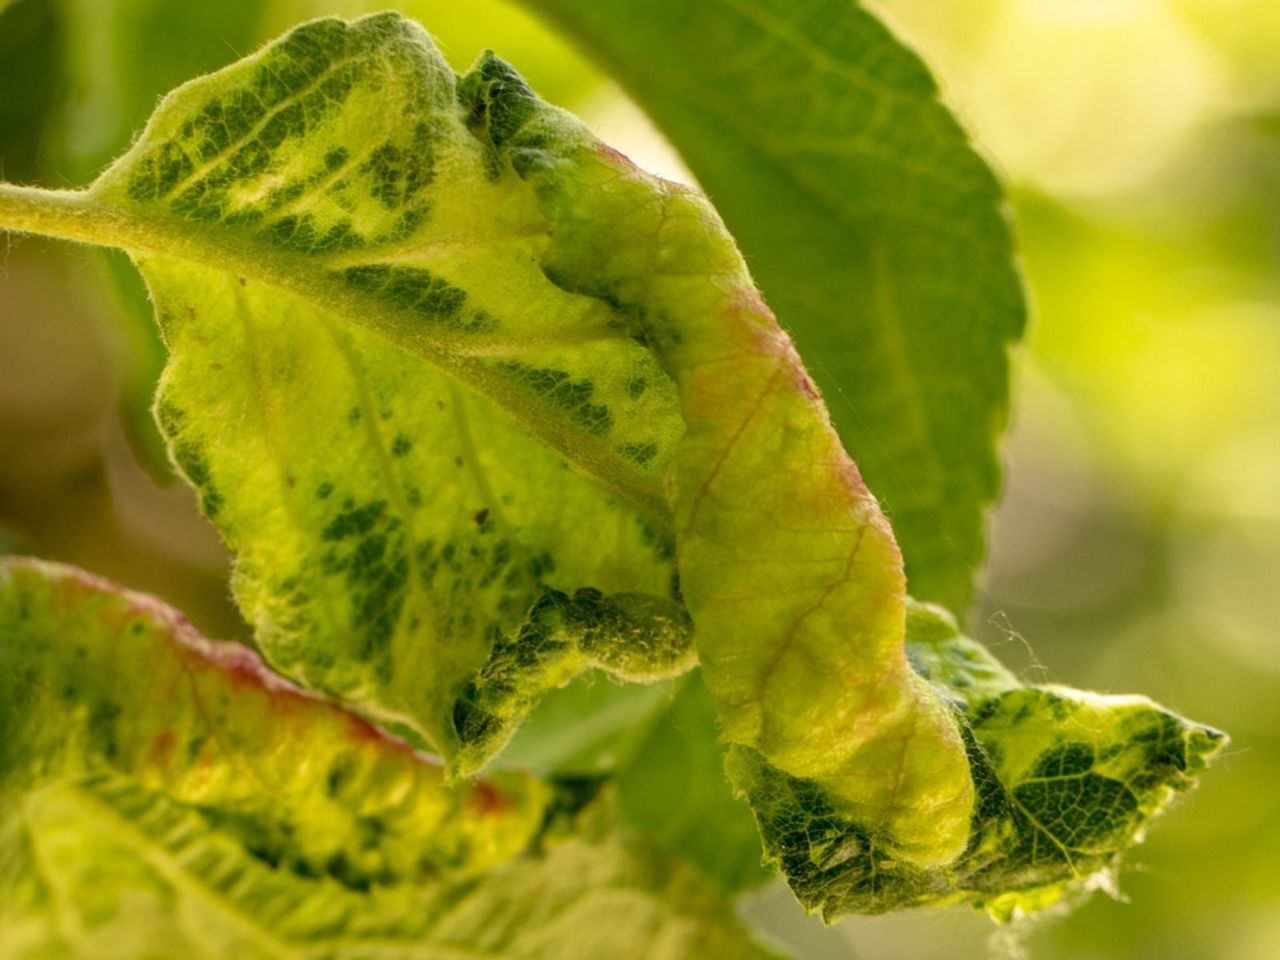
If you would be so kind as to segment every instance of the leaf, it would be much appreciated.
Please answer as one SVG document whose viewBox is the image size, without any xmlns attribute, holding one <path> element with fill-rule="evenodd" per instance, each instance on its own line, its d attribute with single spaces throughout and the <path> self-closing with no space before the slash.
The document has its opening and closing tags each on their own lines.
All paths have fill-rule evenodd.
<svg viewBox="0 0 1280 960">
<path fill-rule="evenodd" d="M 457 84 L 419 29 L 390 14 L 354 22 L 315 21 L 249 59 L 172 94 L 135 148 L 84 195 L 0 188 L 0 224 L 133 248 L 148 276 L 174 358 L 159 408 L 175 456 L 240 554 L 237 591 L 276 660 L 384 717 L 403 718 L 447 748 L 457 736 L 464 768 L 481 760 L 544 689 L 595 663 L 625 676 L 657 676 L 687 667 L 688 610 L 707 687 L 736 759 L 759 757 L 771 772 L 806 784 L 806 797 L 758 789 L 752 766 L 734 761 L 729 772 L 762 812 L 766 842 L 819 807 L 875 839 L 877 856 L 931 877 L 964 859 L 989 778 L 946 683 L 931 684 L 908 660 L 903 563 L 890 527 L 843 447 L 792 345 L 760 297 L 732 240 L 705 197 L 645 174 L 535 96 L 508 65 L 488 54 Z M 475 422 L 492 432 L 480 463 L 491 490 L 477 513 L 450 481 L 449 453 Z M 516 566 L 528 580 L 486 579 L 496 551 L 486 526 L 496 508 L 515 520 L 510 556 L 528 545 L 537 566 Z M 441 533 L 419 540 L 410 485 L 426 480 L 435 499 L 421 520 Z M 857 903 L 838 893 L 859 862 L 820 877 L 836 911 Z M 1105 792 L 1081 797 L 1086 817 L 1108 817 L 1115 799 Z M 1077 740 L 1073 716 L 1051 713 L 1058 739 Z M 792 882 L 815 902 L 804 871 L 784 860 Z M 425 451 L 405 475 L 395 469 L 397 452 Z M 450 427 L 448 401 L 468 414 L 466 431 Z M 1114 703 L 1096 718 L 1105 728 L 1125 706 Z M 383 160 L 351 160 L 353 147 Z"/>
<path fill-rule="evenodd" d="M 848 912 L 879 913 L 914 906 L 971 901 L 1001 919 L 1045 907 L 1061 898 L 1072 884 L 1103 884 L 1128 846 L 1141 839 L 1149 822 L 1180 792 L 1195 786 L 1194 774 L 1227 742 L 1221 732 L 1190 722 L 1139 696 L 1101 696 L 1057 686 L 1023 685 L 976 643 L 960 634 L 953 619 L 935 606 L 916 605 L 909 620 L 908 651 L 920 673 L 949 698 L 963 728 L 976 796 L 968 845 L 958 860 L 926 869 L 894 857 L 884 837 L 834 810 L 819 785 L 780 773 L 755 752 L 740 747 L 731 750 L 730 767 L 754 808 L 770 860 L 783 870 L 802 904 L 831 918 Z"/>
<path fill-rule="evenodd" d="M 492 145 L 474 136 L 455 78 L 420 28 L 392 15 L 355 22 L 318 21 L 235 66 L 182 88 L 163 104 L 134 148 L 93 187 L 94 199 L 145 222 L 156 243 L 125 238 L 147 279 L 171 356 L 157 408 L 176 463 L 201 492 L 202 507 L 236 552 L 235 591 L 262 647 L 279 669 L 414 732 L 465 770 L 479 766 L 506 738 L 540 693 L 592 665 L 629 677 L 670 675 L 690 664 L 687 615 L 673 598 L 674 569 L 660 488 L 661 470 L 682 428 L 669 385 L 645 350 L 618 331 L 601 305 L 557 290 L 537 267 L 546 232 L 528 190 L 495 176 Z M 609 478 L 620 490 L 610 490 L 584 474 Z"/>
<path fill-rule="evenodd" d="M 216 907 L 220 893 L 266 917 L 299 909 L 303 928 L 334 921 L 306 902 L 308 888 L 323 900 L 382 885 L 408 888 L 434 876 L 468 877 L 514 857 L 535 837 L 550 799 L 546 787 L 514 774 L 494 783 L 446 790 L 440 767 L 344 711 L 277 680 L 247 648 L 203 640 L 170 608 L 62 566 L 11 559 L 0 565 L 0 807 L 4 833 L 6 923 L 35 924 L 37 940 L 91 933 L 81 923 L 106 922 L 136 893 L 156 897 L 195 895 L 200 914 Z M 61 931 L 49 926 L 58 910 L 85 911 L 80 922 L 68 915 Z M 104 885 L 100 870 L 120 881 Z"/>
<path fill-rule="evenodd" d="M 3 625 L 0 758 L 0 789 L 11 812 L 26 794 L 101 775 L 132 780 L 141 789 L 162 791 L 176 802 L 202 808 L 263 846 L 265 858 L 299 872 L 330 873 L 364 884 L 436 873 L 473 874 L 517 854 L 535 834 L 550 800 L 546 788 L 526 776 L 509 774 L 495 783 L 446 790 L 440 766 L 344 711 L 271 675 L 247 647 L 205 641 L 177 613 L 150 597 L 126 592 L 68 567 L 7 558 L 0 564 L 0 621 Z M 413 852 L 376 840 L 392 834 Z"/>
<path fill-rule="evenodd" d="M 765 957 L 733 923 L 729 909 L 680 862 L 645 852 L 596 813 L 580 824 L 581 835 L 569 841 L 545 834 L 542 848 L 526 849 L 544 828 L 552 791 L 528 778 L 511 775 L 461 788 L 445 788 L 439 766 L 351 715 L 270 675 L 248 649 L 206 641 L 160 603 L 53 564 L 7 559 L 0 568 L 0 928 L 6 957 L 132 958 L 185 955 L 207 957 L 568 957 Z"/>
<path fill-rule="evenodd" d="M 975 886 L 996 914 L 1045 905 L 1067 885 L 1087 882 L 1139 837 L 1148 821 L 1224 741 L 1222 734 L 1180 719 L 1142 698 L 1109 698 L 1057 688 L 1022 690 L 979 646 L 958 639 L 954 622 L 918 607 L 912 617 L 916 645 L 905 651 L 907 608 L 899 553 L 888 525 L 841 446 L 790 342 L 756 293 L 740 257 L 704 198 L 646 175 L 604 147 L 564 154 L 549 148 L 535 127 L 530 147 L 511 149 L 514 167 L 534 184 L 556 227 L 543 267 L 566 289 L 593 294 L 628 316 L 678 386 L 686 430 L 676 454 L 673 502 L 683 597 L 696 624 L 699 658 L 731 748 L 729 776 L 753 803 L 770 854 L 804 902 L 833 918 L 851 909 L 874 911 L 957 897 Z M 835 821 L 851 841 L 831 846 L 823 830 Z M 883 891 L 881 874 L 898 870 L 910 882 Z M 962 695 L 975 696 L 973 714 L 963 712 Z"/>
<path fill-rule="evenodd" d="M 49 117 L 62 92 L 58 71 L 60 23 L 52 4 L 29 2 L 18 5 L 0 1 L 0 170 L 7 179 L 32 180 L 47 147 Z"/>
<path fill-rule="evenodd" d="M 759 836 L 749 812 L 735 797 L 726 775 L 715 709 L 698 670 L 684 678 L 667 708 L 655 714 L 641 729 L 642 736 L 616 771 L 619 811 L 626 821 L 680 854 L 728 893 L 737 893 L 757 886 L 769 879 L 770 873 L 762 868 Z"/>
<path fill-rule="evenodd" d="M 917 864 L 945 864 L 964 849 L 973 791 L 961 736 L 944 704 L 910 667 L 904 651 L 905 590 L 900 555 L 887 523 L 842 447 L 794 349 L 755 290 L 740 256 L 708 202 L 695 192 L 644 174 L 606 147 L 547 149 L 542 129 L 528 133 L 535 146 L 510 150 L 516 169 L 532 182 L 556 227 L 543 267 L 563 288 L 595 295 L 627 317 L 676 383 L 686 427 L 674 464 L 673 502 L 682 595 L 697 628 L 696 643 L 706 682 L 729 740 L 758 750 L 780 769 L 820 784 L 837 808 L 891 837 L 898 854 Z"/>
<path fill-rule="evenodd" d="M 605 4 L 584 0 L 524 0 L 582 41 L 586 50 L 604 62 L 670 138 L 720 212 L 830 405 L 834 425 L 894 524 L 913 596 L 965 612 L 983 555 L 984 515 L 998 492 L 1000 476 L 995 444 L 1008 412 L 1007 346 L 1022 335 L 1025 307 L 998 184 L 945 107 L 925 66 L 859 5 L 849 0 L 626 0 Z"/>
<path fill-rule="evenodd" d="M 888 527 L 837 439 L 795 353 L 758 297 L 734 245 L 704 199 L 646 176 L 533 95 L 509 66 L 488 55 L 457 83 L 421 29 L 391 14 L 356 21 L 318 20 L 231 68 L 178 89 L 162 105 L 137 143 L 77 203 L 77 225 L 133 250 L 147 278 L 172 357 L 157 408 L 175 458 L 237 555 L 236 595 L 273 663 L 294 676 L 414 730 L 469 770 L 500 742 L 540 689 L 566 681 L 584 662 L 615 660 L 618 673 L 668 673 L 686 665 L 681 590 L 696 620 L 708 685 L 731 740 L 758 747 L 792 775 L 816 777 L 923 859 L 947 859 L 963 848 L 970 785 L 961 740 L 944 708 L 911 672 L 902 649 L 903 590 L 900 557 Z M 679 442 L 674 508 L 681 581 L 673 578 L 671 515 L 661 488 Z M 857 768 L 887 749 L 890 773 L 868 785 Z M 920 749 L 906 752 L 904 786 L 891 775 L 907 731 Z M 560 456 L 614 489 L 575 479 Z M 851 734 L 847 719 L 865 711 L 877 722 Z"/>
</svg>

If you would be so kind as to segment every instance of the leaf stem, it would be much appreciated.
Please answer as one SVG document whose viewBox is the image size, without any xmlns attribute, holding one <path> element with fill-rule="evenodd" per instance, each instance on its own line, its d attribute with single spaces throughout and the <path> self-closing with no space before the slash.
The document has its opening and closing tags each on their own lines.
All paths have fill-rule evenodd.
<svg viewBox="0 0 1280 960">
<path fill-rule="evenodd" d="M 94 203 L 86 190 L 49 190 L 0 182 L 0 230 L 33 234 L 99 245 L 118 245 L 103 238 L 111 237 L 113 241 L 120 236 L 123 217 Z"/>
</svg>

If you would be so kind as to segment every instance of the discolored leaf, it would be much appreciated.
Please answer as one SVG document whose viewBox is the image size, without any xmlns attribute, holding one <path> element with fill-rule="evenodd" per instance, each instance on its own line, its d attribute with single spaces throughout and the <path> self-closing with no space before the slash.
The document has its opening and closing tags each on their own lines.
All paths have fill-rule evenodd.
<svg viewBox="0 0 1280 960">
<path fill-rule="evenodd" d="M 819 785 L 782 774 L 757 753 L 740 747 L 731 751 L 730 768 L 754 807 L 769 859 L 786 874 L 803 905 L 830 918 L 847 913 L 880 913 L 912 906 L 971 901 L 1001 919 L 1042 908 L 1059 900 L 1073 885 L 1104 882 L 1128 847 L 1142 838 L 1148 824 L 1177 794 L 1195 785 L 1195 775 L 1226 742 L 1219 731 L 1188 721 L 1140 696 L 1101 696 L 1057 686 L 1022 684 L 976 643 L 960 634 L 953 619 L 934 606 L 915 605 L 910 613 L 907 651 L 918 671 L 950 701 L 964 735 L 976 797 L 965 852 L 946 865 L 924 868 L 894 856 L 890 839 L 837 812 Z"/>
<path fill-rule="evenodd" d="M 670 386 L 644 348 L 630 340 L 602 305 L 559 291 L 538 269 L 547 227 L 519 179 L 498 176 L 493 152 L 519 118 L 519 97 L 493 101 L 517 110 L 484 127 L 491 79 L 477 73 L 460 85 L 420 28 L 395 16 L 317 22 L 227 70 L 184 87 L 165 103 L 131 152 L 103 176 L 93 193 L 200 247 L 200 254 L 139 254 L 172 358 L 157 406 L 178 467 L 200 491 L 203 509 L 237 553 L 236 594 L 274 665 L 309 684 L 359 703 L 472 769 L 501 744 L 541 692 L 593 664 L 633 678 L 678 673 L 690 663 L 687 617 L 675 598 L 672 546 L 660 493 L 661 472 L 681 429 Z"/>
<path fill-rule="evenodd" d="M 829 406 L 833 423 L 894 525 L 913 595 L 965 613 L 984 551 L 984 516 L 999 490 L 997 442 L 1008 412 L 1008 348 L 1023 332 L 1025 307 L 998 184 L 940 99 L 927 67 L 858 3 L 847 0 L 623 0 L 606 4 L 585 0 L 524 0 L 584 43 L 585 50 L 608 66 L 669 137 L 718 208 L 783 326 L 793 336 Z"/>
<path fill-rule="evenodd" d="M 161 603 L 58 565 L 9 559 L 0 566 L 0 936 L 6 958 L 268 957 L 492 957 L 765 958 L 731 919 L 731 911 L 691 870 L 610 827 L 607 810 L 577 815 L 553 789 L 515 773 L 461 787 L 445 787 L 440 766 L 357 718 L 272 676 L 246 648 L 206 641 Z M 575 837 L 560 836 L 557 821 L 578 816 Z"/>
<path fill-rule="evenodd" d="M 9 559 L 0 566 L 0 826 L 4 833 L 0 927 L 9 949 L 59 942 L 73 955 L 111 955 L 88 949 L 118 937 L 197 937 L 200 917 L 211 922 L 224 895 L 261 924 L 290 915 L 280 935 L 304 939 L 322 936 L 374 887 L 389 887 L 385 904 L 370 903 L 368 929 L 393 923 L 408 891 L 438 877 L 468 878 L 515 857 L 535 838 L 552 795 L 539 782 L 512 773 L 493 783 L 446 789 L 440 766 L 357 718 L 272 676 L 246 647 L 208 642 L 160 602 L 57 565 Z M 146 899 L 150 923 L 139 923 L 126 905 L 134 895 Z M 235 944 L 237 925 L 222 923 L 217 927 Z"/>
<path fill-rule="evenodd" d="M 149 280 L 173 358 L 157 408 L 175 458 L 238 554 L 236 592 L 274 663 L 431 742 L 466 772 L 497 748 L 540 692 L 591 666 L 646 680 L 687 669 L 692 625 L 705 682 L 732 753 L 730 776 L 753 802 L 769 851 L 807 903 L 829 913 L 936 901 L 976 848 L 1014 864 L 981 881 L 959 878 L 957 890 L 1011 894 L 1077 880 L 1110 863 L 1183 779 L 1168 758 L 1182 742 L 1185 770 L 1211 751 L 1215 735 L 1164 717 L 1148 703 L 1033 691 L 985 716 L 956 709 L 962 679 L 1003 704 L 1002 671 L 964 643 L 941 643 L 932 658 L 906 646 L 908 606 L 901 555 L 889 524 L 842 445 L 794 348 L 761 298 L 734 243 L 705 197 L 646 174 L 535 96 L 512 69 L 490 54 L 456 79 L 419 28 L 393 15 L 312 22 L 247 60 L 174 92 L 130 153 L 81 195 L 0 188 L 0 224 L 129 247 Z M 989 835 L 993 798 L 1008 794 L 1040 821 L 1061 813 L 1043 832 L 1072 853 L 1056 860 L 1013 812 Z M 1056 793 L 1059 767 L 1084 764 L 1078 743 L 1092 749 L 1088 786 Z M 865 896 L 865 875 L 891 865 L 907 879 L 879 899 Z M 835 847 L 807 826 L 812 817 L 858 841 Z"/>
</svg>

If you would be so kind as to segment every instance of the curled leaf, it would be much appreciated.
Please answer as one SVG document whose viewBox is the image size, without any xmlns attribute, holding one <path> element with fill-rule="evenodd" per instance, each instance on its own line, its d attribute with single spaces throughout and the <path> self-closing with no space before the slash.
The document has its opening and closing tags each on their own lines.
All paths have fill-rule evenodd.
<svg viewBox="0 0 1280 960">
<path fill-rule="evenodd" d="M 629 338 L 605 305 L 558 290 L 538 268 L 549 227 L 526 184 L 496 166 L 497 148 L 520 114 L 485 116 L 483 71 L 459 82 L 419 26 L 393 14 L 355 21 L 318 20 L 215 75 L 192 82 L 166 99 L 135 146 L 94 185 L 90 196 L 155 230 L 166 242 L 133 249 L 152 294 L 170 357 L 156 408 L 175 461 L 200 492 L 202 507 L 236 553 L 235 594 L 273 666 L 418 736 L 462 772 L 477 768 L 504 743 L 542 691 L 592 667 L 637 680 L 680 673 L 692 664 L 689 620 L 679 601 L 661 477 L 682 428 L 671 385 L 644 347 Z"/>
<path fill-rule="evenodd" d="M 841 447 L 796 353 L 755 291 L 734 246 L 705 199 L 641 173 L 608 148 L 548 149 L 547 127 L 532 123 L 511 148 L 511 167 L 534 184 L 557 228 L 543 267 L 566 289 L 597 296 L 626 316 L 677 385 L 686 429 L 675 460 L 673 504 L 683 596 L 693 618 L 703 672 L 731 742 L 729 774 L 754 806 L 770 859 L 781 868 L 804 903 L 833 917 L 852 910 L 871 912 L 970 897 L 998 914 L 1043 904 L 1109 867 L 1224 740 L 1220 733 L 1184 720 L 1141 697 L 1105 697 L 1054 687 L 1024 688 L 935 608 L 909 607 L 896 543 L 876 503 Z"/>
<path fill-rule="evenodd" d="M 558 226 L 545 267 L 564 286 L 615 301 L 653 348 L 678 386 L 687 431 L 677 454 L 674 502 L 682 591 L 697 628 L 697 650 L 729 740 L 756 748 L 783 770 L 821 783 L 849 814 L 883 826 L 906 856 L 921 862 L 947 862 L 963 848 L 972 794 L 961 739 L 945 707 L 910 668 L 902 645 L 905 589 L 900 557 L 890 529 L 836 436 L 791 344 L 755 291 L 740 257 L 704 198 L 641 173 L 609 151 L 584 149 L 567 161 L 552 158 L 535 167 Z"/>
<path fill-rule="evenodd" d="M 1019 687 L 967 640 L 909 643 L 903 559 L 888 523 L 832 427 L 820 397 L 706 198 L 646 174 L 532 93 L 511 67 L 489 53 L 457 79 L 418 26 L 389 13 L 353 22 L 317 20 L 230 68 L 182 87 L 164 102 L 136 146 L 83 195 L 0 190 L 0 215 L 12 225 L 122 245 L 134 251 L 152 289 L 172 358 L 157 408 L 174 456 L 237 554 L 236 592 L 270 658 L 286 671 L 418 734 L 466 772 L 497 749 L 539 693 L 594 665 L 628 677 L 663 677 L 691 666 L 690 633 L 732 754 L 729 771 L 754 805 L 768 851 L 808 905 L 835 913 L 1052 888 L 1108 865 L 1221 738 L 1142 701 Z"/>
<path fill-rule="evenodd" d="M 1026 312 L 1000 185 L 942 101 L 927 65 L 857 0 L 610 0 L 522 0 L 583 42 L 584 51 L 603 62 L 669 138 L 720 212 L 829 403 L 833 424 L 893 523 L 914 595 L 965 614 L 984 552 L 984 522 L 1001 480 L 996 446 L 1008 406 L 1008 346 L 1021 336 Z"/>
<path fill-rule="evenodd" d="M 1001 666 L 979 645 L 958 632 L 954 620 L 936 607 L 916 605 L 909 619 L 907 650 L 918 670 L 950 702 L 964 735 L 976 798 L 965 851 L 951 863 L 925 868 L 894 855 L 892 840 L 839 812 L 819 784 L 786 775 L 754 751 L 736 746 L 730 753 L 730 773 L 753 805 L 769 859 L 785 873 L 802 904 L 831 918 L 847 913 L 880 913 L 905 907 L 971 901 L 1000 919 L 1055 903 L 1074 885 L 1104 882 L 1128 847 L 1142 838 L 1149 823 L 1177 794 L 1195 786 L 1195 775 L 1226 742 L 1222 733 L 1187 720 L 1140 696 L 1104 696 L 1052 685 L 1024 685 Z"/>
</svg>

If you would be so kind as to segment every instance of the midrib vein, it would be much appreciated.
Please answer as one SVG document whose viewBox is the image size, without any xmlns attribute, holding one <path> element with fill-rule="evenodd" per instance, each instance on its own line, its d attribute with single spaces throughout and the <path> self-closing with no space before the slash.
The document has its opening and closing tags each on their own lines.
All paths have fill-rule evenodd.
<svg viewBox="0 0 1280 960">
<path fill-rule="evenodd" d="M 351 290 L 327 273 L 329 262 L 280 250 L 249 237 L 230 244 L 217 227 L 184 222 L 177 231 L 169 223 L 122 208 L 90 191 L 49 191 L 0 183 L 0 230 L 34 233 L 66 240 L 124 249 L 136 258 L 151 256 L 180 260 L 259 281 L 296 296 L 326 317 L 361 325 L 497 403 L 520 424 L 587 473 L 626 496 L 662 531 L 671 532 L 673 519 L 659 478 L 637 469 L 613 450 L 608 439 L 589 438 L 553 417 L 540 416 L 532 399 L 484 361 L 490 357 L 510 355 L 553 342 L 531 338 L 510 340 L 510 351 L 495 349 L 502 341 L 486 340 L 474 352 L 461 342 L 442 337 L 383 304 L 376 296 Z"/>
</svg>

